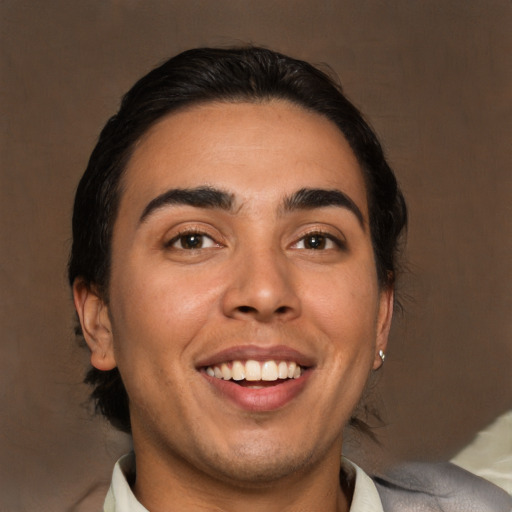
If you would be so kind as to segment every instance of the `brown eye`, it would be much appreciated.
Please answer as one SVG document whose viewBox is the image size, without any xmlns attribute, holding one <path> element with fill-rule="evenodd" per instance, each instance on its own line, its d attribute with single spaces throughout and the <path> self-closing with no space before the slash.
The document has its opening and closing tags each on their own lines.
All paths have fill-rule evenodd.
<svg viewBox="0 0 512 512">
<path fill-rule="evenodd" d="M 320 232 L 314 232 L 306 235 L 299 239 L 292 247 L 296 249 L 319 251 L 337 249 L 341 249 L 345 246 L 345 242 L 329 234 L 324 234 Z"/>
<path fill-rule="evenodd" d="M 327 241 L 326 236 L 319 234 L 313 234 L 304 238 L 304 248 L 309 249 L 318 250 L 325 249 Z"/>
<path fill-rule="evenodd" d="M 185 233 L 176 237 L 169 242 L 169 246 L 176 249 L 189 250 L 195 250 L 212 247 L 216 245 L 212 238 L 204 234 L 198 233 Z"/>
</svg>

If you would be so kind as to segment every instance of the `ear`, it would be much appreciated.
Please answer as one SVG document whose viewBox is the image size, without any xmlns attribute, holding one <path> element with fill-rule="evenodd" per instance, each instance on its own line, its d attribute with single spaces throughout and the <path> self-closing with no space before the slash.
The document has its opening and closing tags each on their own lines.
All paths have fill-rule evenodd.
<svg viewBox="0 0 512 512">
<path fill-rule="evenodd" d="M 380 291 L 379 309 L 377 321 L 376 343 L 375 350 L 375 354 L 373 366 L 373 370 L 376 370 L 382 366 L 383 360 L 380 354 L 381 352 L 385 355 L 390 330 L 393 313 L 394 292 L 393 287 L 387 287 Z"/>
<path fill-rule="evenodd" d="M 116 363 L 114 353 L 112 329 L 107 307 L 96 288 L 86 283 L 83 279 L 77 278 L 73 284 L 73 295 L 75 307 L 79 317 L 83 334 L 86 342 L 91 352 L 91 365 L 100 370 L 110 370 L 116 367 Z"/>
</svg>

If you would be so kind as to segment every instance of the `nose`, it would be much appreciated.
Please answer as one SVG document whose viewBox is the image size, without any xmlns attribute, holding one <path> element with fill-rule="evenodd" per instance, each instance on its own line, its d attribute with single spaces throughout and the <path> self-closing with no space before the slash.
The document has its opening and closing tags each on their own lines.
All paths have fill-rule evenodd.
<svg viewBox="0 0 512 512">
<path fill-rule="evenodd" d="M 256 251 L 248 251 L 239 255 L 230 271 L 222 306 L 225 316 L 237 319 L 253 319 L 260 322 L 269 323 L 275 321 L 287 321 L 292 320 L 300 315 L 301 303 L 297 290 L 297 284 L 291 264 L 284 255 L 270 249 L 260 249 Z"/>
</svg>

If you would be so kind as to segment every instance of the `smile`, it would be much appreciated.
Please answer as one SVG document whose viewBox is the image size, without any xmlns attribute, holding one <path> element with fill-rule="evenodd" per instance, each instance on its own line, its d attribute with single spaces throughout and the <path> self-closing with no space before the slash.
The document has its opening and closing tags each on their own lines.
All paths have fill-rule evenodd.
<svg viewBox="0 0 512 512">
<path fill-rule="evenodd" d="M 211 377 L 228 381 L 242 382 L 240 381 L 256 382 L 260 381 L 271 382 L 279 380 L 296 379 L 301 377 L 303 370 L 300 365 L 293 361 L 280 361 L 270 360 L 264 361 L 248 360 L 244 362 L 239 360 L 225 362 L 207 367 L 205 371 Z"/>
<path fill-rule="evenodd" d="M 197 362 L 196 368 L 206 381 L 214 396 L 223 401 L 226 400 L 241 409 L 257 413 L 268 413 L 282 408 L 295 401 L 309 385 L 317 363 L 315 358 L 285 345 L 276 345 L 264 347 L 252 344 L 230 347 L 214 354 L 209 355 Z"/>
</svg>

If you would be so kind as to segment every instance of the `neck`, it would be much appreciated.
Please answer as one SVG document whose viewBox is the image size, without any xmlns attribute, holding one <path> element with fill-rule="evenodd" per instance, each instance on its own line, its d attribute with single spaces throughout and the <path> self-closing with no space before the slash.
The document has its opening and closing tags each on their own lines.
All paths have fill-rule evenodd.
<svg viewBox="0 0 512 512">
<path fill-rule="evenodd" d="M 216 511 L 221 512 L 233 512 L 242 510 L 246 512 L 288 512 L 320 510 L 327 512 L 348 512 L 350 507 L 351 489 L 340 485 L 341 450 L 338 445 L 320 462 L 305 469 L 293 471 L 280 479 L 259 482 L 238 480 L 212 472 L 199 470 L 180 457 L 163 455 L 162 450 L 158 450 L 154 453 L 147 449 L 139 450 L 134 442 L 136 453 L 136 481 L 133 490 L 139 501 L 152 512 L 169 512 L 183 510 L 194 512 Z"/>
</svg>

